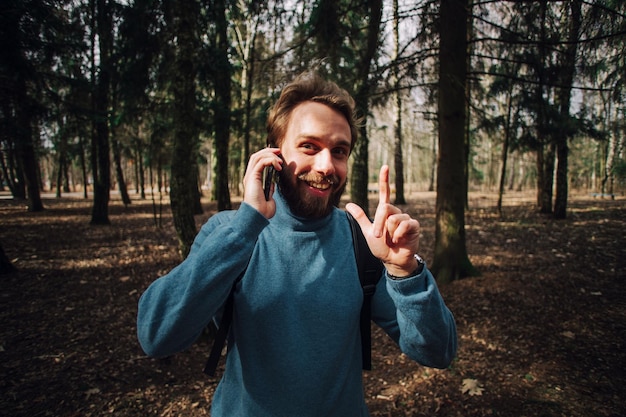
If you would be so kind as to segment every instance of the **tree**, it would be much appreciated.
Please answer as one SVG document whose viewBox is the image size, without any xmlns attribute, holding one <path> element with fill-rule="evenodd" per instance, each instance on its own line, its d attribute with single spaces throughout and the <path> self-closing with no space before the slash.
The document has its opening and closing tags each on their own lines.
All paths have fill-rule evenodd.
<svg viewBox="0 0 626 417">
<path fill-rule="evenodd" d="M 215 95 L 213 106 L 215 137 L 214 143 L 215 155 L 215 184 L 214 188 L 215 198 L 218 203 L 218 210 L 226 210 L 231 208 L 230 194 L 228 184 L 228 170 L 231 115 L 231 68 L 228 56 L 230 47 L 227 35 L 228 23 L 226 17 L 226 0 L 215 0 L 213 11 L 216 26 L 214 52 L 215 66 L 213 70 Z"/>
<path fill-rule="evenodd" d="M 259 27 L 261 23 L 261 11 L 264 7 L 264 5 L 253 0 L 252 1 L 240 2 L 240 7 L 238 8 L 237 21 L 234 26 L 235 37 L 236 41 L 235 44 L 238 54 L 238 58 L 241 63 L 240 85 L 238 89 L 241 91 L 239 101 L 239 105 L 242 116 L 242 140 L 239 164 L 241 173 L 245 172 L 246 166 L 250 156 L 251 139 L 253 124 L 253 93 L 255 85 L 255 80 L 257 64 L 257 38 L 260 34 Z M 239 182 L 240 176 L 236 175 L 234 179 Z"/>
<path fill-rule="evenodd" d="M 75 51 L 74 44 L 63 38 L 66 34 L 70 39 L 76 32 L 69 22 L 61 1 L 59 5 L 37 0 L 22 1 L 6 0 L 0 4 L 0 102 L 0 118 L 2 129 L 0 140 L 7 151 L 7 161 L 3 160 L 3 169 L 15 198 L 28 198 L 28 211 L 40 211 L 44 209 L 40 194 L 40 183 L 37 151 L 40 147 L 39 127 L 41 123 L 45 123 L 46 101 L 54 101 L 54 93 L 46 88 L 63 76 L 55 69 L 55 62 L 61 56 Z"/>
<path fill-rule="evenodd" d="M 406 203 L 404 192 L 404 169 L 403 146 L 402 108 L 403 110 L 402 92 L 399 80 L 399 68 L 395 65 L 393 69 L 395 87 L 396 89 L 395 95 L 396 97 L 396 111 L 394 151 L 395 184 L 396 190 L 395 204 L 401 205 Z M 393 27 L 394 49 L 394 60 L 400 59 L 399 10 L 398 0 L 393 0 Z"/>
<path fill-rule="evenodd" d="M 119 165 L 117 160 L 119 152 L 115 148 L 121 132 L 125 137 L 124 146 L 134 164 L 135 172 L 135 186 L 142 199 L 146 199 L 144 161 L 148 162 L 150 171 L 155 166 L 159 171 L 166 164 L 164 155 L 170 155 L 170 144 L 163 138 L 171 136 L 171 113 L 169 109 L 167 86 L 169 82 L 167 74 L 171 73 L 172 60 L 169 55 L 172 47 L 167 41 L 167 31 L 162 4 L 160 0 L 137 0 L 130 6 L 122 9 L 122 16 L 119 28 L 118 64 L 117 77 L 113 84 L 116 100 L 116 132 L 113 145 L 117 171 Z M 154 142 L 158 136 L 158 145 L 152 147 L 150 142 Z"/>
<path fill-rule="evenodd" d="M 557 90 L 557 102 L 559 109 L 561 124 L 564 128 L 556 138 L 557 165 L 556 180 L 556 195 L 554 209 L 554 217 L 558 219 L 562 219 L 566 218 L 568 194 L 568 159 L 569 151 L 568 140 L 572 137 L 575 132 L 570 115 L 571 97 L 572 87 L 574 79 L 577 59 L 577 46 L 579 39 L 581 23 L 581 12 L 582 4 L 581 0 L 572 0 L 569 5 L 571 12 L 571 16 L 569 20 L 569 33 L 566 46 L 561 59 L 561 79 L 560 86 Z"/>
<path fill-rule="evenodd" d="M 194 55 L 198 48 L 197 35 L 197 20 L 198 12 L 196 0 L 180 0 L 172 10 L 173 16 L 173 28 L 172 35 L 176 44 L 174 70 L 171 86 L 173 102 L 174 141 L 171 162 L 171 192 L 170 201 L 174 223 L 179 243 L 179 251 L 183 257 L 187 256 L 197 232 L 195 224 L 194 211 L 196 196 L 191 187 L 197 188 L 197 175 L 192 168 L 196 167 L 197 143 L 198 139 L 196 111 L 196 62 Z"/>
<path fill-rule="evenodd" d="M 94 119 L 91 147 L 91 157 L 94 193 L 91 220 L 91 224 L 98 225 L 106 225 L 110 223 L 108 215 L 108 207 L 110 196 L 111 176 L 110 169 L 109 114 L 111 75 L 113 62 L 111 58 L 113 46 L 113 30 L 111 0 L 91 0 L 96 3 L 92 6 L 95 22 L 92 31 L 92 59 L 95 59 L 95 34 L 98 38 L 98 52 L 99 60 L 97 77 L 95 73 L 95 61 L 91 61 L 94 72 L 92 80 L 95 88 L 92 104 Z"/>
<path fill-rule="evenodd" d="M 513 95 L 514 83 L 508 81 L 507 85 L 506 102 L 506 116 L 504 122 L 504 136 L 502 146 L 502 154 L 501 161 L 502 165 L 498 190 L 498 197 L 497 208 L 498 212 L 502 217 L 502 205 L 507 169 L 507 164 L 510 145 L 512 141 L 513 131 L 513 99 L 514 101 Z"/>
<path fill-rule="evenodd" d="M 537 139 L 536 143 L 537 161 L 537 203 L 541 213 L 552 213 L 553 176 L 555 161 L 555 145 L 550 139 L 550 119 L 551 113 L 549 98 L 552 84 L 550 72 L 548 68 L 550 64 L 550 57 L 548 53 L 549 43 L 547 30 L 548 22 L 548 9 L 547 0 L 539 0 L 539 23 L 538 58 L 535 62 L 534 68 L 538 81 L 535 90 L 535 101 L 532 105 L 536 113 L 536 131 Z"/>
<path fill-rule="evenodd" d="M 352 201 L 362 207 L 369 214 L 368 188 L 369 176 L 368 162 L 369 158 L 369 140 L 366 127 L 369 110 L 369 102 L 372 89 L 372 80 L 370 80 L 370 72 L 379 47 L 379 38 L 382 15 L 382 0 L 367 0 L 365 4 L 364 16 L 369 16 L 367 23 L 367 30 L 365 34 L 365 45 L 356 64 L 357 76 L 354 83 L 356 87 L 354 96 L 357 112 L 362 118 L 362 123 L 360 129 L 360 137 L 353 151 L 353 160 L 351 180 L 351 193 Z"/>
<path fill-rule="evenodd" d="M 37 124 L 31 113 L 33 111 L 32 104 L 26 93 L 27 89 L 27 82 L 21 74 L 17 74 L 16 85 L 18 91 L 16 95 L 15 108 L 15 117 L 17 128 L 15 132 L 16 144 L 16 156 L 23 172 L 27 192 L 28 202 L 28 211 L 35 212 L 41 211 L 44 209 L 40 194 L 38 172 L 38 164 L 35 151 L 35 145 L 34 141 Z"/>
<path fill-rule="evenodd" d="M 477 273 L 468 258 L 465 239 L 465 222 L 464 215 L 466 195 L 467 191 L 464 171 L 465 161 L 464 146 L 465 140 L 466 80 L 467 44 L 468 0 L 441 0 L 440 19 L 439 88 L 438 110 L 439 114 L 439 151 L 437 175 L 436 222 L 434 257 L 431 269 L 439 281 L 445 283 Z"/>
<path fill-rule="evenodd" d="M 115 136 L 111 138 L 112 151 L 113 157 L 116 180 L 118 189 L 124 205 L 127 206 L 132 203 L 129 195 L 124 177 L 122 166 L 122 153 L 120 141 L 118 137 L 118 131 L 117 133 L 114 128 Z"/>
</svg>

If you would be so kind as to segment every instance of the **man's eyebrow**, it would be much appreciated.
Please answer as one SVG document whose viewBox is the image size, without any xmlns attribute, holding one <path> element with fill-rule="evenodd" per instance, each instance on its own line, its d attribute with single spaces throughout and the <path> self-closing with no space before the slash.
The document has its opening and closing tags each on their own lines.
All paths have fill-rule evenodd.
<svg viewBox="0 0 626 417">
<path fill-rule="evenodd" d="M 307 140 L 322 141 L 322 139 L 316 135 L 303 133 L 303 134 L 298 134 L 297 139 L 302 140 Z M 343 139 L 338 139 L 333 145 L 333 147 L 344 147 L 351 148 L 352 144 L 351 140 Z"/>
<path fill-rule="evenodd" d="M 352 144 L 353 143 L 349 140 L 341 140 L 335 145 L 337 146 L 351 148 Z"/>
</svg>

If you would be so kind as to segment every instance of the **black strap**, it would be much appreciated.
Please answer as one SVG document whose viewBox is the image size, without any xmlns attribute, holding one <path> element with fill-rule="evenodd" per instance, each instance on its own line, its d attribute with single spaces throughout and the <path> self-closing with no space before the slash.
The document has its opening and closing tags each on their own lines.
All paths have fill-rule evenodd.
<svg viewBox="0 0 626 417">
<path fill-rule="evenodd" d="M 359 225 L 352 215 L 346 212 L 350 224 L 358 273 L 364 295 L 360 316 L 360 328 L 362 352 L 362 367 L 366 370 L 371 370 L 371 301 L 376 289 L 377 284 L 382 274 L 383 264 L 371 252 Z M 234 305 L 234 285 L 228 296 L 212 348 L 204 369 L 204 373 L 214 376 L 227 338 L 232 320 Z"/>
<path fill-rule="evenodd" d="M 351 228 L 358 273 L 363 291 L 363 302 L 360 317 L 360 327 L 362 354 L 362 366 L 364 370 L 371 370 L 371 301 L 376 290 L 376 286 L 382 275 L 383 264 L 371 252 L 360 227 L 357 222 L 350 213 L 346 212 Z"/>
<path fill-rule="evenodd" d="M 224 346 L 226 341 L 232 320 L 234 300 L 234 285 L 230 292 L 224 307 L 224 309 L 209 357 L 204 368 L 204 373 L 210 376 L 215 376 L 216 369 Z"/>
</svg>

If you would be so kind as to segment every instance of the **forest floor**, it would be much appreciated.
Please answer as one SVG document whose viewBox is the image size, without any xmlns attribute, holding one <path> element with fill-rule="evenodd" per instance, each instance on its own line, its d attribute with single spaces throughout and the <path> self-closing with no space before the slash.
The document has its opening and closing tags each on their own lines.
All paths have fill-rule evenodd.
<svg viewBox="0 0 626 417">
<path fill-rule="evenodd" d="M 388 338 L 375 328 L 373 335 L 373 370 L 364 374 L 366 397 L 372 416 L 527 416 L 616 417 L 626 415 L 626 199 L 604 200 L 581 194 L 571 197 L 567 220 L 556 221 L 535 211 L 532 194 L 506 194 L 502 217 L 496 213 L 494 195 L 471 193 L 466 223 L 469 258 L 483 275 L 439 287 L 458 324 L 459 355 L 445 371 L 426 368 L 408 360 Z M 14 417 L 140 416 L 207 416 L 217 380 L 201 373 L 211 345 L 202 339 L 189 350 L 160 361 L 145 357 L 138 345 L 135 333 L 136 307 L 139 296 L 150 283 L 179 262 L 169 208 L 164 202 L 162 227 L 156 228 L 151 201 L 134 200 L 127 209 L 114 196 L 110 206 L 111 226 L 89 226 L 91 202 L 79 198 L 45 199 L 43 213 L 27 213 L 24 204 L 0 198 L 0 241 L 19 272 L 0 276 L 0 416 Z M 435 193 L 413 193 L 405 209 L 418 218 L 423 226 L 422 253 L 427 260 L 433 260 Z M 198 227 L 215 211 L 215 204 L 205 203 L 205 214 L 197 218 Z"/>
</svg>

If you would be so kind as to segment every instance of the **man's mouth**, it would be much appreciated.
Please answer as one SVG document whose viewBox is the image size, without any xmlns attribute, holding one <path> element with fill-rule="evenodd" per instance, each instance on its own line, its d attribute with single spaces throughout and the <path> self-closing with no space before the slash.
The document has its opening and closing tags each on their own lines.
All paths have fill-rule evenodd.
<svg viewBox="0 0 626 417">
<path fill-rule="evenodd" d="M 333 185 L 337 182 L 334 178 L 330 177 L 322 177 L 309 174 L 311 173 L 306 173 L 298 176 L 299 180 L 306 184 L 310 187 L 320 191 L 324 191 L 328 190 L 333 187 Z"/>
<path fill-rule="evenodd" d="M 317 182 L 313 182 L 305 181 L 310 187 L 320 190 L 324 191 L 327 190 L 332 187 L 333 183 L 332 181 Z"/>
</svg>

